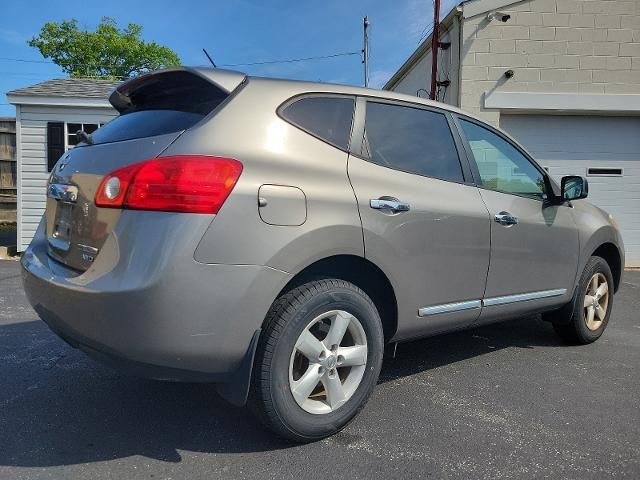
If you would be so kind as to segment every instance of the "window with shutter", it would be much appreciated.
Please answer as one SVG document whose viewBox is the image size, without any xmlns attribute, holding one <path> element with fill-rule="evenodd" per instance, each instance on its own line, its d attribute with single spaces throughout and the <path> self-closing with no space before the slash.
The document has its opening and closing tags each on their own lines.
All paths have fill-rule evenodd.
<svg viewBox="0 0 640 480">
<path fill-rule="evenodd" d="M 65 133 L 64 122 L 47 122 L 47 159 L 48 171 L 51 171 L 60 157 L 65 153 Z"/>
</svg>

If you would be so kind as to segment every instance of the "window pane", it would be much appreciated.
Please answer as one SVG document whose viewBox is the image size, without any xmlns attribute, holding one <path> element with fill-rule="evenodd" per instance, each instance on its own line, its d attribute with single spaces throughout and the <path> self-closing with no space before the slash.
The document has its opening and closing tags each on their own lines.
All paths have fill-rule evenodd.
<svg viewBox="0 0 640 480">
<path fill-rule="evenodd" d="M 317 136 L 326 141 L 344 149 L 348 149 L 354 105 L 354 99 L 346 97 L 306 97 L 288 106 L 282 113 L 285 119 Z"/>
<path fill-rule="evenodd" d="M 76 132 L 80 130 L 82 130 L 82 124 L 80 123 L 67 123 L 67 132 L 69 136 L 75 136 Z"/>
<path fill-rule="evenodd" d="M 540 198 L 544 196 L 544 177 L 534 165 L 511 144 L 504 139 L 489 130 L 471 122 L 461 120 L 461 126 L 470 145 L 479 171 L 483 188 L 504 192 Z"/>
<path fill-rule="evenodd" d="M 82 123 L 67 123 L 67 148 L 71 148 L 79 143 L 76 134 L 77 131 L 82 130 Z"/>
<path fill-rule="evenodd" d="M 83 129 L 87 134 L 91 134 L 99 128 L 98 124 L 83 124 Z"/>
<path fill-rule="evenodd" d="M 446 117 L 440 113 L 414 108 L 372 102 L 368 102 L 366 110 L 364 151 L 363 155 L 371 161 L 377 164 L 406 172 L 452 181 L 464 181 L 458 155 Z"/>
</svg>

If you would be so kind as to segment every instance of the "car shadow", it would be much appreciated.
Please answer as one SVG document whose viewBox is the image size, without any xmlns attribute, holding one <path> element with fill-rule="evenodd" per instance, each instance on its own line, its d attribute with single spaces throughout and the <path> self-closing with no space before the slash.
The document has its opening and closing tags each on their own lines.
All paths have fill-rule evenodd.
<svg viewBox="0 0 640 480">
<path fill-rule="evenodd" d="M 421 372 L 494 352 L 506 348 L 526 348 L 565 346 L 555 333 L 550 323 L 541 320 L 539 316 L 516 319 L 431 337 L 398 344 L 394 354 L 394 345 L 389 345 L 385 352 L 385 360 L 381 373 L 379 383 L 391 381 Z"/>
<path fill-rule="evenodd" d="M 165 383 L 126 377 L 95 363 L 79 351 L 73 349 L 52 334 L 40 320 L 0 325 L 0 465 L 37 467 L 69 465 L 117 459 L 137 455 L 169 462 L 181 462 L 181 450 L 212 453 L 244 453 L 285 449 L 292 447 L 263 428 L 245 409 L 232 407 L 216 395 L 215 385 Z M 395 358 L 386 355 L 380 382 L 385 382 L 505 348 L 530 348 L 560 345 L 549 326 L 540 321 L 528 319 L 499 324 L 400 345 Z"/>
</svg>

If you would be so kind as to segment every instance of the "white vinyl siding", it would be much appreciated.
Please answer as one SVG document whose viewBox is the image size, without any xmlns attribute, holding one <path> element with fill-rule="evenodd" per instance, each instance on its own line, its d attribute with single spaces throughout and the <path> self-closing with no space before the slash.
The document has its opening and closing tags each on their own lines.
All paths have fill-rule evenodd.
<svg viewBox="0 0 640 480">
<path fill-rule="evenodd" d="M 16 105 L 17 114 L 18 188 L 18 210 L 17 214 L 18 228 L 18 251 L 24 251 L 30 242 L 44 212 L 46 204 L 46 185 L 49 175 L 47 168 L 47 122 L 89 123 L 93 124 L 104 123 L 115 117 L 117 113 L 112 108 L 51 107 L 32 105 Z"/>
<path fill-rule="evenodd" d="M 511 134 L 557 179 L 565 175 L 585 175 L 589 182 L 589 201 L 614 215 L 619 222 L 625 245 L 627 267 L 640 267 L 640 117 L 545 115 L 504 115 L 500 116 L 500 126 Z M 589 168 L 620 169 L 622 175 L 589 175 Z"/>
</svg>

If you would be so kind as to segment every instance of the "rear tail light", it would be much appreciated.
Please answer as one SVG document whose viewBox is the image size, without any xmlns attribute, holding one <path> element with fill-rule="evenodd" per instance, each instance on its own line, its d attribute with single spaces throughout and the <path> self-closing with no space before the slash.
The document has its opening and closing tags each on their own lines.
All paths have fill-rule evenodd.
<svg viewBox="0 0 640 480">
<path fill-rule="evenodd" d="M 168 156 L 145 161 L 116 170 L 103 178 L 96 193 L 95 202 L 98 207 L 213 214 L 217 213 L 234 187 L 242 171 L 242 164 L 235 159 L 205 156 Z"/>
</svg>

